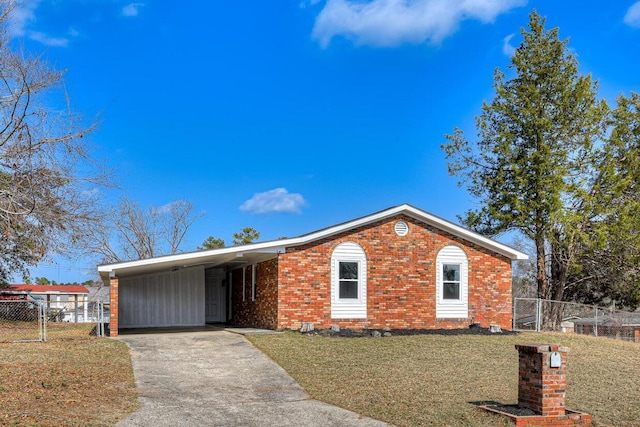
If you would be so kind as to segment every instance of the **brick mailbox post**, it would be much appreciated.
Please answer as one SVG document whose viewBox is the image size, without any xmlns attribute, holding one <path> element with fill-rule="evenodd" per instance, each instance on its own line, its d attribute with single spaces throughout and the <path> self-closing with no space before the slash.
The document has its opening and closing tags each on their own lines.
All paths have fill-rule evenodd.
<svg viewBox="0 0 640 427">
<path fill-rule="evenodd" d="M 484 409 L 511 418 L 515 423 L 516 427 L 530 427 L 537 426 L 554 427 L 577 426 L 590 426 L 592 419 L 591 415 L 565 409 L 565 402 L 567 363 L 567 355 L 569 348 L 551 344 L 517 344 L 515 346 L 519 353 L 518 405 L 490 404 L 481 407 Z"/>
<path fill-rule="evenodd" d="M 518 406 L 534 411 L 537 415 L 521 417 L 516 417 L 516 426 L 589 426 L 592 420 L 591 415 L 565 409 L 566 376 L 567 372 L 567 355 L 569 348 L 557 345 L 547 344 L 516 344 L 519 356 Z"/>
<path fill-rule="evenodd" d="M 544 344 L 519 344 L 515 346 L 519 353 L 518 406 L 528 408 L 544 416 L 552 416 L 565 415 L 566 368 L 566 360 L 569 349 L 561 346 Z"/>
</svg>

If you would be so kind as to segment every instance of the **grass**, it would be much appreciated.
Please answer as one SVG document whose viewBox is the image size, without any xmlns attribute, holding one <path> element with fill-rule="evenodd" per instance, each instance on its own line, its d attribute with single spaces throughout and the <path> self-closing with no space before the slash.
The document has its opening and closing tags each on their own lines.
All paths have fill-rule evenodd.
<svg viewBox="0 0 640 427">
<path fill-rule="evenodd" d="M 640 427 L 640 345 L 616 340 L 563 334 L 522 334 L 517 336 L 429 335 L 380 338 L 338 338 L 287 333 L 278 335 L 256 335 L 247 337 L 292 375 L 313 398 L 400 426 L 509 426 L 508 420 L 479 410 L 469 402 L 489 400 L 505 403 L 517 403 L 517 353 L 515 343 L 546 342 L 568 346 L 567 408 L 591 413 L 594 417 L 594 426 Z M 112 426 L 138 407 L 137 397 L 128 347 L 120 341 L 91 337 L 86 325 L 50 324 L 47 343 L 0 343 L 0 425 Z"/>
<path fill-rule="evenodd" d="M 399 336 L 384 338 L 340 338 L 286 333 L 278 335 L 254 335 L 247 338 L 284 368 L 313 398 L 400 426 L 490 426 L 511 425 L 501 417 L 483 412 L 469 402 L 489 400 L 505 403 L 517 403 L 518 355 L 514 347 L 516 343 L 542 342 L 569 346 L 566 403 L 567 408 L 593 414 L 594 426 L 612 426 L 621 427 L 640 426 L 640 344 L 577 335 L 524 333 L 516 336 L 433 335 Z"/>
<path fill-rule="evenodd" d="M 129 350 L 125 343 L 114 340 L 90 337 L 92 325 L 80 324 L 49 323 L 48 342 L 16 343 L 0 343 L 0 425 L 77 426 L 111 426 L 136 409 L 138 404 Z"/>
</svg>

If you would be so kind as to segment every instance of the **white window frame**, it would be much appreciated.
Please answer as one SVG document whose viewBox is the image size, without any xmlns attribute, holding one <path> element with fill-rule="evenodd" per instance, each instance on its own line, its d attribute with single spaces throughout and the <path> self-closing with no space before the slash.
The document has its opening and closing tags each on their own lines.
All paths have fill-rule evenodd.
<svg viewBox="0 0 640 427">
<path fill-rule="evenodd" d="M 342 258 L 343 259 L 336 259 L 335 261 L 336 265 L 335 265 L 337 277 L 337 296 L 339 300 L 350 301 L 360 301 L 361 297 L 361 293 L 362 283 L 361 279 L 362 275 L 362 265 L 360 259 L 356 259 L 350 260 Z M 344 263 L 355 263 L 357 266 L 357 279 L 344 279 L 340 277 L 340 264 Z M 356 292 L 357 296 L 355 298 L 349 297 L 341 297 L 340 290 L 341 286 L 340 286 L 343 281 L 355 282 L 356 286 Z"/>
<path fill-rule="evenodd" d="M 469 309 L 468 304 L 469 287 L 468 282 L 468 257 L 462 248 L 454 245 L 448 245 L 441 249 L 438 253 L 436 260 L 436 318 L 468 318 Z M 444 265 L 459 265 L 460 270 L 459 285 L 459 298 L 455 299 L 450 299 L 444 298 L 444 276 L 443 271 Z"/>
<path fill-rule="evenodd" d="M 453 303 L 459 303 L 462 299 L 462 276 L 463 264 L 459 262 L 451 263 L 453 262 L 444 262 L 440 265 L 441 267 L 442 280 L 440 284 L 442 295 L 442 303 L 452 302 Z M 458 266 L 458 280 L 445 280 L 444 275 L 444 266 Z M 458 286 L 457 298 L 445 298 L 445 283 L 456 283 Z"/>
<path fill-rule="evenodd" d="M 367 318 L 367 261 L 365 252 L 361 246 L 353 242 L 343 242 L 334 249 L 331 259 L 331 318 L 336 319 L 347 318 L 352 319 Z M 341 262 L 354 262 L 358 264 L 357 294 L 357 298 L 340 298 L 340 281 L 339 270 Z"/>
</svg>

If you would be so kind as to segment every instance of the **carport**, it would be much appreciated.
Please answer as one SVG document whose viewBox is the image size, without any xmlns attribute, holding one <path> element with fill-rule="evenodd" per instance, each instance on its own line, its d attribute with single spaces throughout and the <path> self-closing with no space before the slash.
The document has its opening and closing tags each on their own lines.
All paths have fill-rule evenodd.
<svg viewBox="0 0 640 427">
<path fill-rule="evenodd" d="M 226 322 L 233 319 L 232 301 L 234 296 L 231 290 L 232 270 L 276 258 L 278 253 L 285 250 L 277 241 L 251 245 L 251 248 L 241 246 L 178 254 L 148 259 L 101 265 L 97 267 L 104 284 L 110 286 L 110 301 L 111 305 L 110 326 L 111 336 L 117 336 L 119 328 L 137 328 L 187 326 L 200 326 L 210 323 Z"/>
</svg>

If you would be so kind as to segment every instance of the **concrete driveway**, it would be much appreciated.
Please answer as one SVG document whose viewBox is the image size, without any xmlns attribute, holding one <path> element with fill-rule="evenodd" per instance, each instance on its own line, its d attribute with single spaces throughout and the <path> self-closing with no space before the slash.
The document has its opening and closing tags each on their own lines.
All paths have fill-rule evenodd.
<svg viewBox="0 0 640 427">
<path fill-rule="evenodd" d="M 140 396 L 141 408 L 126 419 L 120 422 L 117 426 L 267 426 L 271 427 L 288 426 L 388 426 L 383 423 L 334 406 L 311 399 L 295 381 L 281 368 L 249 343 L 242 335 L 220 330 L 209 331 L 150 334 L 122 335 L 118 338 L 130 345 L 136 382 Z"/>
</svg>

